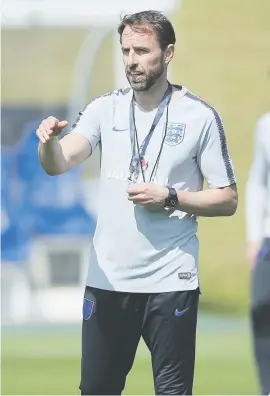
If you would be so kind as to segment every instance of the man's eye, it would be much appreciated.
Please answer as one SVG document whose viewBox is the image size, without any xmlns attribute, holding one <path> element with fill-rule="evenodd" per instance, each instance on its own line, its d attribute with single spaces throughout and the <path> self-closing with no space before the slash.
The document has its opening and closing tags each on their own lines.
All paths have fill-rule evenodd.
<svg viewBox="0 0 270 396">
<path fill-rule="evenodd" d="M 138 48 L 136 52 L 140 54 L 145 54 L 149 52 L 147 49 L 145 49 L 141 48 L 141 50 L 139 47 L 139 50 Z"/>
</svg>

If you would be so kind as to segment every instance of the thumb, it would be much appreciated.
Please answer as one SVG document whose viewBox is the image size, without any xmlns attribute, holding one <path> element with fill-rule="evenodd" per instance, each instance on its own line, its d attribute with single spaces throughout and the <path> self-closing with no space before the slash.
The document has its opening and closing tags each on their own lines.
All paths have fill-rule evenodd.
<svg viewBox="0 0 270 396">
<path fill-rule="evenodd" d="M 57 127 L 58 128 L 61 130 L 65 128 L 68 124 L 68 121 L 64 120 L 65 121 L 59 121 Z"/>
</svg>

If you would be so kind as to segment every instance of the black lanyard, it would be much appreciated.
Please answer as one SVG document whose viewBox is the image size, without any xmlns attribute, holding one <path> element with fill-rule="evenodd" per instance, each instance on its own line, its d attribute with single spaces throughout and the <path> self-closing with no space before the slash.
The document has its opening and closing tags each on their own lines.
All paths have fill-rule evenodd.
<svg viewBox="0 0 270 396">
<path fill-rule="evenodd" d="M 168 118 L 168 105 L 171 99 L 172 93 L 172 85 L 168 82 L 168 87 L 161 101 L 156 114 L 149 132 L 139 148 L 138 139 L 136 126 L 135 122 L 134 107 L 135 98 L 133 93 L 133 95 L 130 106 L 130 139 L 132 152 L 132 156 L 129 169 L 130 174 L 129 177 L 129 181 L 137 181 L 141 168 L 142 173 L 144 182 L 145 182 L 145 178 L 141 162 L 143 159 L 152 136 L 155 129 L 164 112 L 164 111 L 167 106 L 167 114 L 166 119 L 165 132 L 159 153 L 158 157 L 155 164 L 150 180 L 151 181 L 152 176 L 160 157 L 164 142 L 166 134 Z M 133 178 L 135 173 L 135 180 Z M 138 151 L 138 154 L 135 153 Z"/>
</svg>

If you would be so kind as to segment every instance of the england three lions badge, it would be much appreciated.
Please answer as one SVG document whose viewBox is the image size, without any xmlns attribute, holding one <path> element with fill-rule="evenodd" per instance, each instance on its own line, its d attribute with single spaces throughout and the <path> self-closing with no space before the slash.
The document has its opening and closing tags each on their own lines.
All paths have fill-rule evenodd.
<svg viewBox="0 0 270 396">
<path fill-rule="evenodd" d="M 165 141 L 165 143 L 171 146 L 174 146 L 179 144 L 183 141 L 185 133 L 186 124 L 182 123 L 168 123 L 166 136 Z"/>
</svg>

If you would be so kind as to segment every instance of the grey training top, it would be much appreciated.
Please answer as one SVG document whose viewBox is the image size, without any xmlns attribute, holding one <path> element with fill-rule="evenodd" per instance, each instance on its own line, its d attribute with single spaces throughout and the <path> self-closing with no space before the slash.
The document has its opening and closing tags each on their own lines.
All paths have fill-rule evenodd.
<svg viewBox="0 0 270 396">
<path fill-rule="evenodd" d="M 131 88 L 126 88 L 101 96 L 90 103 L 78 117 L 70 133 L 80 133 L 88 139 L 93 149 L 100 143 L 102 147 L 102 155 L 97 224 L 92 246 L 87 281 L 87 285 L 103 289 L 130 292 L 161 292 L 196 289 L 199 285 L 198 272 L 198 259 L 197 218 L 179 210 L 169 213 L 164 209 L 153 211 L 127 200 L 127 192 L 130 160 L 132 155 L 129 126 L 129 110 L 133 92 Z M 204 179 L 209 188 L 225 187 L 235 183 L 235 175 L 228 151 L 224 129 L 220 116 L 213 107 L 191 93 L 184 87 L 173 92 L 168 114 L 167 133 L 158 168 L 151 181 L 160 185 L 171 186 L 180 191 L 201 191 Z M 146 153 L 148 164 L 145 174 L 147 183 L 158 155 L 165 130 L 166 112 L 165 110 L 154 132 Z M 135 105 L 135 115 L 139 144 L 148 133 L 156 111 L 146 111 Z M 143 180 L 141 174 L 137 182 L 141 184 Z"/>
</svg>

